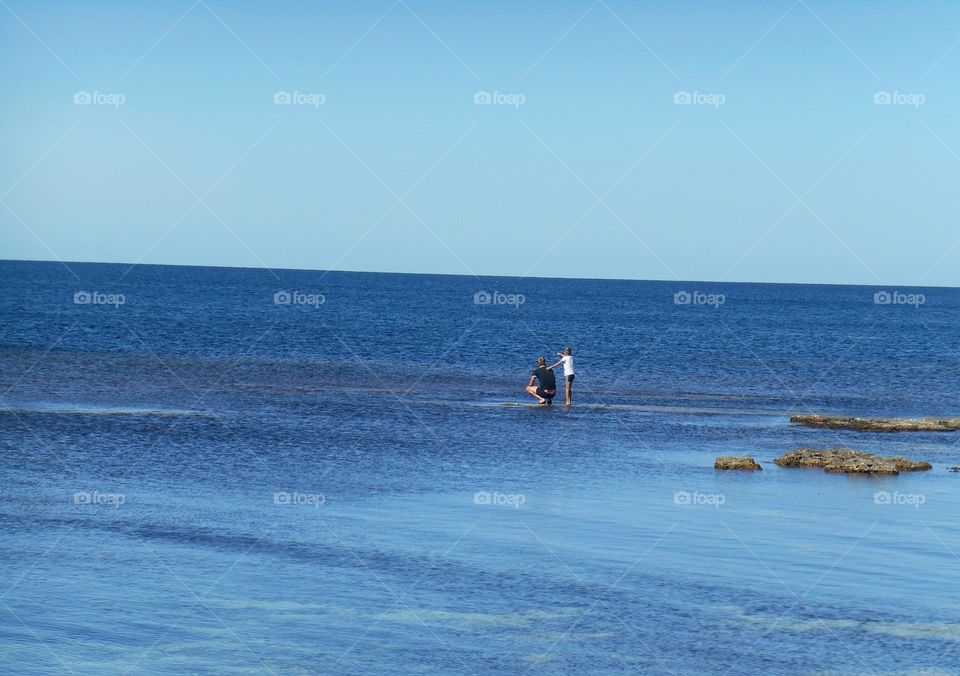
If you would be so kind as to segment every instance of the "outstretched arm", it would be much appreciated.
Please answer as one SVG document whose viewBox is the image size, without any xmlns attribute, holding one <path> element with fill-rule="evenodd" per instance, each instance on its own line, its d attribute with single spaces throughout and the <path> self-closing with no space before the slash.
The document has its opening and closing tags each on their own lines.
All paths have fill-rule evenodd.
<svg viewBox="0 0 960 676">
<path fill-rule="evenodd" d="M 563 359 L 561 359 L 561 360 L 545 368 L 549 369 L 547 370 L 552 370 L 563 363 Z"/>
</svg>

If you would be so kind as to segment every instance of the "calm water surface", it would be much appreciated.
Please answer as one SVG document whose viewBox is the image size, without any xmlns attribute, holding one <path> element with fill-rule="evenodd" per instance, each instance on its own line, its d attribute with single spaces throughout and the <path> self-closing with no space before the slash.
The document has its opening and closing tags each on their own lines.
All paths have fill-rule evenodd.
<svg viewBox="0 0 960 676">
<path fill-rule="evenodd" d="M 957 415 L 960 290 L 934 289 L 483 278 L 166 267 L 4 262 L 0 264 L 0 544 L 0 668 L 9 673 L 678 673 L 960 673 L 960 473 L 960 435 L 861 434 L 790 427 L 789 414 L 812 412 L 858 415 Z M 776 468 L 771 459 L 797 446 L 844 446 L 929 460 L 933 471 L 881 479 Z M 550 354 L 572 344 L 578 372 L 572 410 L 535 408 L 521 392 L 537 354 Z M 718 473 L 711 468 L 716 455 L 746 453 L 762 462 L 762 473 Z M 881 291 L 924 295 L 922 305 L 873 302 Z M 523 304 L 475 303 L 478 292 L 522 295 Z M 675 303 L 681 291 L 719 304 Z M 290 293 L 291 304 L 275 303 L 276 292 Z"/>
</svg>

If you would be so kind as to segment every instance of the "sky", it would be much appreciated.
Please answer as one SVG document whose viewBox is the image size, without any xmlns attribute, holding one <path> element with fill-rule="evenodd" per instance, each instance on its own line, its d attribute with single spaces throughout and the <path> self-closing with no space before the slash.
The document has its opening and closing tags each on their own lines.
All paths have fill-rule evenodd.
<svg viewBox="0 0 960 676">
<path fill-rule="evenodd" d="M 328 3 L 188 0 L 159 3 L 0 0 L 0 258 L 520 276 L 951 286 L 960 286 L 960 229 L 956 225 L 960 166 L 960 88 L 960 5 L 948 2 L 786 0 L 713 2 L 600 0 L 470 3 L 393 0 Z"/>
</svg>

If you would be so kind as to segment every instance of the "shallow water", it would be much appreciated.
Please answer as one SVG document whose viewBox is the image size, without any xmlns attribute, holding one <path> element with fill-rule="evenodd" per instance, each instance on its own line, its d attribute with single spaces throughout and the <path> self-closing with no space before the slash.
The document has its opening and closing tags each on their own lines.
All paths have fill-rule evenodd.
<svg viewBox="0 0 960 676">
<path fill-rule="evenodd" d="M 70 264 L 80 281 L 60 265 L 1 262 L 0 334 L 1 569 L 0 666 L 15 673 L 452 673 L 955 673 L 960 670 L 958 475 L 960 436 L 952 434 L 864 434 L 789 426 L 790 413 L 869 415 L 955 415 L 958 291 L 925 288 L 926 304 L 917 308 L 873 304 L 875 288 L 503 279 L 277 271 L 136 267 Z M 933 471 L 889 477 L 856 477 L 777 467 L 771 460 L 790 447 L 839 445 L 929 460 Z M 540 408 L 521 392 L 536 353 L 549 353 L 573 344 L 578 368 L 574 408 Z M 759 473 L 715 473 L 716 455 L 751 453 L 765 468 Z M 726 294 L 720 307 L 675 306 L 672 295 L 683 289 Z M 473 304 L 481 289 L 525 294 L 520 308 Z M 274 305 L 279 289 L 325 294 L 322 306 Z M 120 307 L 73 304 L 79 290 L 125 294 Z"/>
</svg>

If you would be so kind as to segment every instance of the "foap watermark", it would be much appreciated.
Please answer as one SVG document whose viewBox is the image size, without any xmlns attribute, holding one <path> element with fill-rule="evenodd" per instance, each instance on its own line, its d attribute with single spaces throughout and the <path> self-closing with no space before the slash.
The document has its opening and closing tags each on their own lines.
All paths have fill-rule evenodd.
<svg viewBox="0 0 960 676">
<path fill-rule="evenodd" d="M 273 103 L 276 105 L 294 105 L 311 106 L 317 109 L 325 103 L 326 99 L 325 95 L 318 93 L 309 93 L 305 92 L 280 90 L 273 94 Z"/>
<path fill-rule="evenodd" d="M 98 491 L 78 491 L 73 494 L 73 502 L 77 505 L 86 505 L 109 506 L 116 508 L 125 503 L 126 499 L 125 495 L 120 493 L 102 493 Z"/>
<path fill-rule="evenodd" d="M 716 308 L 725 304 L 726 300 L 725 295 L 721 293 L 708 293 L 697 291 L 690 292 L 686 291 L 678 291 L 673 294 L 673 301 L 675 305 L 710 306 Z"/>
<path fill-rule="evenodd" d="M 526 499 L 524 494 L 516 494 L 500 493 L 496 491 L 491 492 L 485 491 L 479 491 L 473 494 L 473 502 L 475 505 L 490 506 L 502 506 L 511 507 L 518 509 L 524 504 Z"/>
<path fill-rule="evenodd" d="M 898 505 L 911 506 L 917 509 L 926 502 L 925 494 L 920 494 L 902 493 L 898 491 L 891 492 L 883 491 L 879 491 L 874 494 L 874 504 L 879 505 Z"/>
<path fill-rule="evenodd" d="M 111 106 L 116 109 L 125 103 L 126 99 L 125 95 L 118 93 L 107 93 L 96 91 L 91 92 L 85 90 L 81 90 L 73 93 L 73 102 L 77 105 L 94 105 Z"/>
<path fill-rule="evenodd" d="M 474 294 L 474 305 L 506 305 L 518 307 L 525 302 L 525 295 L 518 293 L 502 293 L 495 290 L 492 293 L 482 290 Z"/>
<path fill-rule="evenodd" d="M 118 308 L 121 305 L 125 304 L 126 300 L 125 295 L 121 293 L 112 294 L 110 293 L 104 293 L 97 291 L 81 291 L 74 292 L 73 299 L 74 304 L 79 305 L 111 305 Z"/>
<path fill-rule="evenodd" d="M 325 503 L 325 496 L 320 493 L 308 493 L 280 491 L 273 494 L 273 502 L 277 505 L 302 505 L 311 506 L 318 508 Z"/>
<path fill-rule="evenodd" d="M 304 293 L 296 290 L 292 291 L 280 290 L 275 293 L 273 297 L 273 301 L 275 305 L 308 305 L 317 308 L 327 302 L 323 293 Z"/>
<path fill-rule="evenodd" d="M 489 92 L 491 91 L 480 90 L 473 93 L 473 101 L 475 105 L 501 105 L 512 106 L 516 109 L 525 103 L 526 98 L 525 95 L 518 93 L 505 93 L 497 91 Z"/>
<path fill-rule="evenodd" d="M 682 490 L 674 493 L 673 498 L 674 505 L 691 506 L 711 506 L 717 509 L 726 502 L 726 497 L 722 494 L 701 493 L 696 491 L 691 492 Z"/>
<path fill-rule="evenodd" d="M 926 102 L 926 95 L 919 93 L 908 93 L 896 91 L 888 91 L 883 90 L 873 93 L 873 103 L 876 105 L 904 105 L 918 108 Z"/>
<path fill-rule="evenodd" d="M 879 305 L 906 305 L 916 307 L 926 304 L 926 298 L 924 294 L 914 293 L 904 293 L 897 291 L 879 291 L 874 294 L 874 304 Z"/>
<path fill-rule="evenodd" d="M 673 93 L 673 101 L 675 105 L 692 105 L 711 106 L 716 109 L 725 103 L 726 99 L 725 95 L 718 93 L 707 93 L 696 91 L 691 92 L 682 90 Z"/>
</svg>

